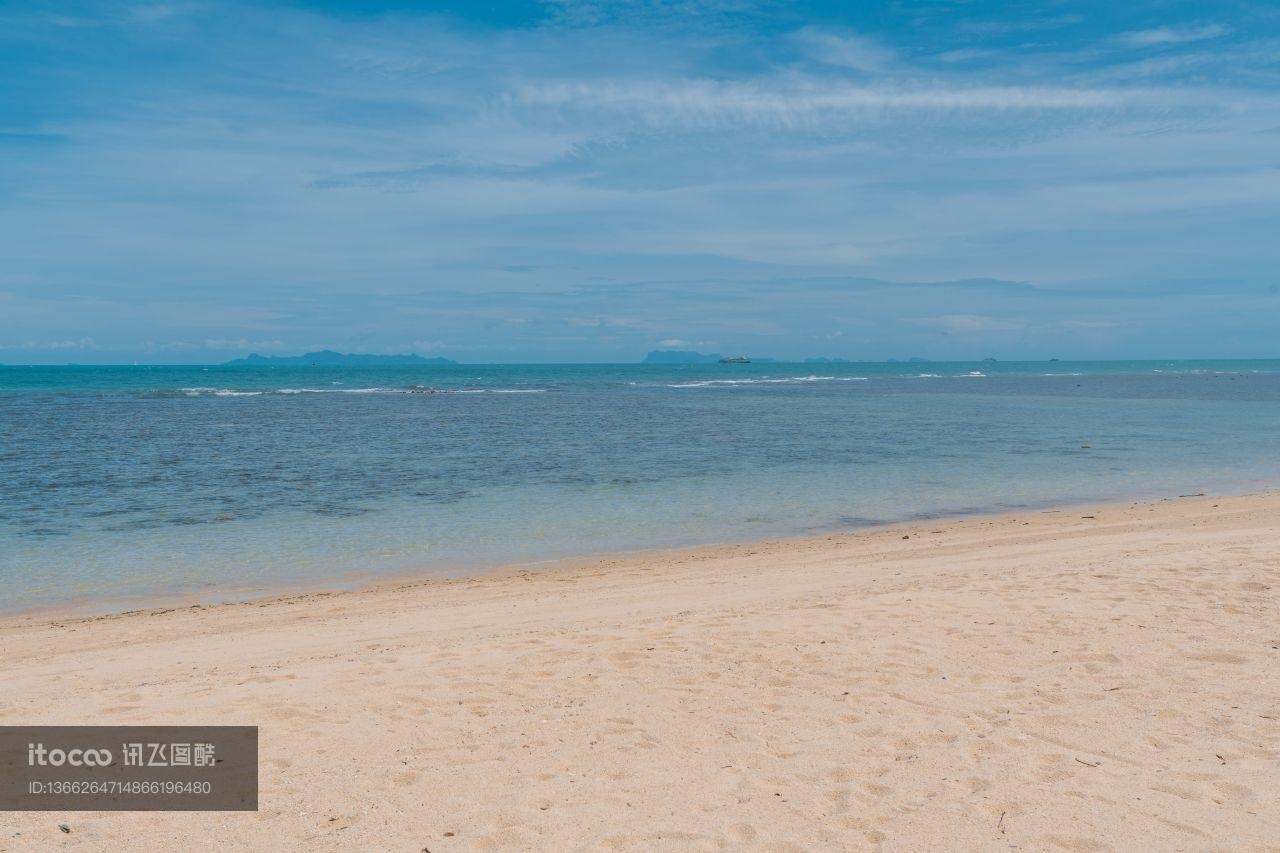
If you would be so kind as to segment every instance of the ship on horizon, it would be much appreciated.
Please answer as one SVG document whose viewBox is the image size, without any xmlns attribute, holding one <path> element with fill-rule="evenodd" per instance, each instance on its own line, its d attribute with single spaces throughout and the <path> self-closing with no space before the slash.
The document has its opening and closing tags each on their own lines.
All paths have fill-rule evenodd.
<svg viewBox="0 0 1280 853">
<path fill-rule="evenodd" d="M 744 355 L 737 355 L 735 356 L 727 356 L 719 358 L 719 363 L 726 364 L 746 364 L 751 362 L 750 358 Z"/>
</svg>

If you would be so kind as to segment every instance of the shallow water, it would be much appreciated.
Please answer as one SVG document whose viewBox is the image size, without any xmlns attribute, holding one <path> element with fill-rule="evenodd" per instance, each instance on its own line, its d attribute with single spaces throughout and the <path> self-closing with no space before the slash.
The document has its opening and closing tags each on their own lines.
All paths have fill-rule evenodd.
<svg viewBox="0 0 1280 853">
<path fill-rule="evenodd" d="M 391 368 L 131 367 L 0 367 L 0 609 L 171 593 L 266 589 L 349 577 L 461 571 L 472 567 L 622 549 L 693 544 L 815 532 L 928 515 L 986 511 L 1072 501 L 1186 493 L 1280 482 L 1280 361 L 1200 362 L 460 366 Z"/>
</svg>

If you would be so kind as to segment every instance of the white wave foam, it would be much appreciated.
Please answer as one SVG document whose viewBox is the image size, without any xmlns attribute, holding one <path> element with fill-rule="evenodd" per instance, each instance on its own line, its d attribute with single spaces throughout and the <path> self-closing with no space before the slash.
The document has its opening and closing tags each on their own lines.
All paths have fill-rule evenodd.
<svg viewBox="0 0 1280 853">
<path fill-rule="evenodd" d="M 783 384 L 807 382 L 834 381 L 865 381 L 868 377 L 842 377 L 809 375 L 811 376 L 776 378 L 764 377 L 756 378 L 713 380 L 706 380 L 686 383 L 668 384 L 667 387 L 674 388 L 717 387 L 730 387 L 742 385 L 761 384 Z"/>
<path fill-rule="evenodd" d="M 398 389 L 375 387 L 369 388 L 326 388 L 322 389 L 310 388 L 287 388 L 277 389 L 274 393 L 291 395 L 309 393 L 409 393 L 408 389 Z"/>
<path fill-rule="evenodd" d="M 521 394 L 546 393 L 548 389 L 491 389 L 487 388 L 473 389 L 446 389 L 431 389 L 424 393 L 463 394 Z"/>
<path fill-rule="evenodd" d="M 416 386 L 408 388 L 391 388 L 379 387 L 357 388 L 289 388 L 258 390 L 241 390 L 206 387 L 179 388 L 184 395 L 195 397 L 207 395 L 218 396 L 256 396 L 273 394 L 284 395 L 321 394 L 473 394 L 495 393 L 508 394 L 544 393 L 549 389 L 496 388 L 455 389 L 451 388 L 433 388 L 426 386 Z"/>
<path fill-rule="evenodd" d="M 179 388 L 186 396 L 195 397 L 206 395 L 221 396 L 257 396 L 267 392 L 261 391 L 239 391 L 231 389 L 222 389 L 207 387 Z"/>
</svg>

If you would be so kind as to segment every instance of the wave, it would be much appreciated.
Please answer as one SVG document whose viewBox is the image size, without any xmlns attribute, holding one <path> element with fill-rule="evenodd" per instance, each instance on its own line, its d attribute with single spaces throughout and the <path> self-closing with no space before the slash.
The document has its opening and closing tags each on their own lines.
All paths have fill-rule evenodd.
<svg viewBox="0 0 1280 853">
<path fill-rule="evenodd" d="M 201 396 L 205 395 L 220 396 L 258 396 L 267 392 L 261 391 L 239 391 L 231 389 L 222 389 L 197 387 L 180 389 L 185 396 Z"/>
<path fill-rule="evenodd" d="M 288 395 L 315 393 L 356 393 L 360 394 L 377 393 L 408 393 L 408 389 L 400 389 L 372 387 L 370 388 L 328 388 L 324 389 L 306 388 L 289 388 L 275 389 L 272 393 Z"/>
<path fill-rule="evenodd" d="M 546 393 L 549 389 L 541 388 L 438 388 L 427 386 L 412 386 L 400 388 L 377 387 L 359 388 L 289 388 L 246 390 L 200 387 L 182 388 L 177 390 L 181 395 L 190 397 L 211 396 L 242 396 L 324 394 L 483 394 L 487 393 L 502 394 Z"/>
<path fill-rule="evenodd" d="M 762 384 L 783 384 L 807 382 L 834 381 L 866 381 L 868 377 L 841 377 L 812 375 L 800 377 L 771 378 L 767 377 L 755 378 L 706 380 L 684 383 L 669 384 L 665 387 L 676 388 L 717 387 L 729 387 L 741 385 Z"/>
</svg>

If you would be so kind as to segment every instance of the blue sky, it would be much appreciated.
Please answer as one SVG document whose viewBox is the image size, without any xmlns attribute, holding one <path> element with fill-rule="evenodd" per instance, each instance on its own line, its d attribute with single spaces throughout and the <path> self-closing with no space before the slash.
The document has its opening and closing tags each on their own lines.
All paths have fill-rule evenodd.
<svg viewBox="0 0 1280 853">
<path fill-rule="evenodd" d="M 465 361 L 633 361 L 657 347 L 792 357 L 1280 357 L 1280 5 L 1262 2 L 806 3 L 682 2 L 411 3 L 173 3 L 0 3 L 0 363 L 220 361 L 252 351 L 286 354 L 312 349 L 443 354 Z"/>
</svg>

